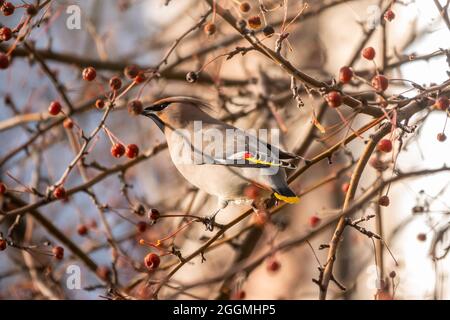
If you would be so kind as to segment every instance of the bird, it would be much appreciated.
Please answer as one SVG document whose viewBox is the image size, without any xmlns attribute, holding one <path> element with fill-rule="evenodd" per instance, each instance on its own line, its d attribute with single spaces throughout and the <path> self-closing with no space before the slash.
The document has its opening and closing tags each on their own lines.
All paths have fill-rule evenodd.
<svg viewBox="0 0 450 320">
<path fill-rule="evenodd" d="M 285 169 L 296 169 L 295 161 L 302 157 L 282 150 L 257 136 L 217 119 L 210 115 L 213 110 L 212 106 L 199 98 L 184 96 L 173 96 L 160 99 L 143 108 L 142 115 L 153 120 L 166 137 L 170 157 L 176 168 L 186 180 L 199 189 L 218 198 L 217 210 L 208 218 L 207 229 L 213 230 L 214 220 L 217 214 L 231 203 L 252 202 L 246 195 L 245 189 L 251 185 L 256 186 L 273 194 L 276 199 L 292 204 L 297 203 L 299 199 L 295 193 L 288 185 Z"/>
</svg>

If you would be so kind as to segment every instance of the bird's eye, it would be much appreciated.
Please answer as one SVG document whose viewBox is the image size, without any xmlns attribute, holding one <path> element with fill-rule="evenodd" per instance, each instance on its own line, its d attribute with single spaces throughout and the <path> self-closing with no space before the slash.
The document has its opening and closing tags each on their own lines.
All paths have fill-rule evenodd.
<svg viewBox="0 0 450 320">
<path fill-rule="evenodd" d="M 152 112 L 158 112 L 163 110 L 171 103 L 167 102 L 164 102 L 166 103 L 156 104 L 148 107 L 143 111 Z"/>
<path fill-rule="evenodd" d="M 161 104 L 158 105 L 154 106 L 153 105 L 153 110 L 156 111 L 161 111 L 166 108 L 169 104 L 170 103 L 165 103 Z"/>
</svg>

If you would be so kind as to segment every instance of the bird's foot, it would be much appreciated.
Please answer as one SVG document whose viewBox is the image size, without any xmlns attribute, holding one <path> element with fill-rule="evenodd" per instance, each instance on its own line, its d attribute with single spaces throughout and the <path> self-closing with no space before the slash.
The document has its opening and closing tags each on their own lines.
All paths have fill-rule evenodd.
<svg viewBox="0 0 450 320">
<path fill-rule="evenodd" d="M 211 231 L 211 233 L 214 229 L 215 221 L 215 213 L 214 215 L 207 217 L 204 218 L 204 222 L 206 227 L 206 231 Z"/>
<path fill-rule="evenodd" d="M 222 228 L 225 226 L 216 223 L 215 220 L 215 218 L 220 211 L 222 209 L 219 209 L 216 211 L 210 216 L 204 218 L 204 222 L 207 231 L 213 231 L 215 226 L 220 227 L 218 228 Z"/>
</svg>

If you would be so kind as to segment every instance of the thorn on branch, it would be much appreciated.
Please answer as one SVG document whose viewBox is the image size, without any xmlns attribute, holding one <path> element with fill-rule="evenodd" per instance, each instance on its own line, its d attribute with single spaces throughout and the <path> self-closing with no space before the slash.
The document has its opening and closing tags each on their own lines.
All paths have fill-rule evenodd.
<svg viewBox="0 0 450 320">
<path fill-rule="evenodd" d="M 319 272 L 319 276 L 318 279 L 314 279 L 313 277 L 312 282 L 316 284 L 317 284 L 320 290 L 322 291 L 323 289 L 322 283 L 323 279 L 324 268 L 322 267 L 318 267 Z"/>
<path fill-rule="evenodd" d="M 332 273 L 330 280 L 334 283 L 335 283 L 338 288 L 343 291 L 346 291 L 347 290 L 345 286 L 340 283 L 335 277 Z"/>
</svg>

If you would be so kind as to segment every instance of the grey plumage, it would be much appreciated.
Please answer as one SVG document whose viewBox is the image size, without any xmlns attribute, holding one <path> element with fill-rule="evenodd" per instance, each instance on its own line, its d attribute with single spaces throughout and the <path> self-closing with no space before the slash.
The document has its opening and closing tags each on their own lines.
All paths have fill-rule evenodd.
<svg viewBox="0 0 450 320">
<path fill-rule="evenodd" d="M 212 108 L 202 100 L 189 97 L 170 97 L 158 101 L 143 110 L 143 114 L 153 119 L 166 136 L 169 150 L 172 160 L 179 171 L 190 183 L 202 190 L 219 198 L 223 208 L 229 201 L 245 199 L 244 188 L 252 184 L 274 192 L 277 198 L 290 203 L 296 202 L 297 198 L 286 182 L 285 168 L 290 169 L 296 168 L 291 162 L 299 158 L 295 155 L 284 151 L 252 135 L 210 116 Z M 222 150 L 217 150 L 216 145 L 210 141 L 217 141 L 215 135 L 221 135 L 226 138 L 223 144 L 218 144 Z M 194 143 L 196 134 L 202 135 L 200 143 Z M 234 136 L 226 136 L 230 131 Z"/>
</svg>

